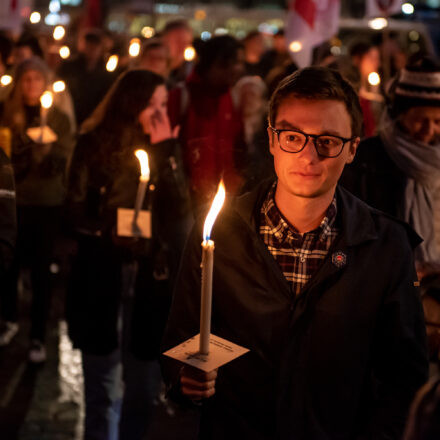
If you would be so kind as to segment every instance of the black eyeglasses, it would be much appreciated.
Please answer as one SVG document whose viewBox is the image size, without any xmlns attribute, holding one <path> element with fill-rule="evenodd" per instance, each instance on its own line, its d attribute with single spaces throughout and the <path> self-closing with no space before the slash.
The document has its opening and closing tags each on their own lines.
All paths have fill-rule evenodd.
<svg viewBox="0 0 440 440">
<path fill-rule="evenodd" d="M 341 153 L 346 143 L 355 140 L 357 137 L 348 138 L 332 135 L 314 135 L 305 133 L 299 130 L 285 129 L 276 129 L 270 125 L 269 127 L 272 131 L 277 134 L 278 141 L 281 149 L 286 152 L 291 153 L 300 153 L 305 147 L 311 137 L 316 150 L 319 156 L 323 157 L 332 158 L 338 157 Z"/>
</svg>

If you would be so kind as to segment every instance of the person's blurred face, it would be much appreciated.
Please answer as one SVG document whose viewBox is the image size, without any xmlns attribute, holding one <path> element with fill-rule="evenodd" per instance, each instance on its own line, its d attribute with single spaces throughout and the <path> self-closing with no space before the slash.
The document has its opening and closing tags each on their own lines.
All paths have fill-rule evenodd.
<svg viewBox="0 0 440 440">
<path fill-rule="evenodd" d="M 140 123 L 145 134 L 150 134 L 152 124 L 160 118 L 167 118 L 167 109 L 168 93 L 165 85 L 159 85 L 155 90 L 147 106 L 139 115 L 138 119 Z"/>
<path fill-rule="evenodd" d="M 380 65 L 380 53 L 377 47 L 372 47 L 366 54 L 359 59 L 359 64 L 358 66 L 362 77 L 366 79 L 371 72 L 378 72 Z"/>
<path fill-rule="evenodd" d="M 169 61 L 167 47 L 156 47 L 158 48 L 149 49 L 144 55 L 141 59 L 139 63 L 139 68 L 145 69 L 153 72 L 165 77 L 168 75 L 168 65 Z"/>
<path fill-rule="evenodd" d="M 82 47 L 82 52 L 86 58 L 90 63 L 95 63 L 99 61 L 102 57 L 104 53 L 104 45 L 99 43 L 91 42 L 84 41 L 84 43 Z"/>
<path fill-rule="evenodd" d="M 39 71 L 31 70 L 27 70 L 22 76 L 20 82 L 21 91 L 23 98 L 25 104 L 30 105 L 36 105 L 39 103 L 40 97 L 44 91 L 46 86 L 44 77 Z"/>
<path fill-rule="evenodd" d="M 400 117 L 400 122 L 405 130 L 413 139 L 429 144 L 436 144 L 440 142 L 440 107 L 412 107 Z"/>
<path fill-rule="evenodd" d="M 226 90 L 235 85 L 242 75 L 244 71 L 244 52 L 242 48 L 237 51 L 236 57 L 225 62 L 218 60 L 212 65 L 207 75 L 210 84 L 217 89 L 222 90 Z"/>
<path fill-rule="evenodd" d="M 317 198 L 334 190 L 341 175 L 345 164 L 352 162 L 354 158 L 359 139 L 346 143 L 340 155 L 333 158 L 319 157 L 313 143 L 310 138 L 304 149 L 297 153 L 284 152 L 280 147 L 277 136 L 268 128 L 270 151 L 274 158 L 274 164 L 280 189 L 285 193 L 306 198 Z M 285 98 L 278 107 L 274 128 L 279 129 L 286 129 L 299 130 L 309 134 L 319 135 L 323 134 L 334 135 L 346 138 L 352 138 L 351 119 L 344 103 L 336 100 L 317 100 L 301 99 L 291 96 Z"/>
<path fill-rule="evenodd" d="M 192 44 L 193 40 L 193 36 L 191 30 L 187 28 L 179 28 L 168 32 L 162 39 L 168 48 L 173 68 L 178 67 L 184 60 L 184 52 L 186 48 Z"/>
<path fill-rule="evenodd" d="M 248 59 L 248 57 L 251 62 L 255 59 L 260 59 L 263 54 L 265 50 L 264 40 L 263 36 L 260 34 L 255 36 L 251 39 L 245 43 L 245 47 L 246 59 Z"/>
<path fill-rule="evenodd" d="M 287 48 L 285 36 L 283 35 L 278 35 L 273 37 L 273 47 L 278 53 L 282 53 L 287 52 Z"/>
<path fill-rule="evenodd" d="M 31 58 L 33 56 L 33 52 L 29 46 L 18 46 L 20 47 L 15 47 L 13 50 L 13 64 L 16 66 L 20 64 L 22 62 L 26 60 Z"/>
</svg>

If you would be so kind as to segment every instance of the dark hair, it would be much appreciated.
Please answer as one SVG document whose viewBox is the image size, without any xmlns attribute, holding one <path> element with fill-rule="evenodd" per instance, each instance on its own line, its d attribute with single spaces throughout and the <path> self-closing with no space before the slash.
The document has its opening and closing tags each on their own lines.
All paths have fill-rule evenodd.
<svg viewBox="0 0 440 440">
<path fill-rule="evenodd" d="M 350 47 L 349 52 L 350 57 L 362 57 L 370 51 L 371 49 L 375 47 L 372 43 L 364 41 L 359 41 L 355 43 Z"/>
<path fill-rule="evenodd" d="M 228 35 L 214 37 L 209 40 L 200 48 L 199 61 L 196 68 L 198 73 L 202 74 L 208 71 L 211 66 L 216 62 L 220 62 L 223 64 L 227 64 L 232 61 L 237 59 L 238 51 L 243 47 L 241 43 L 233 37 Z"/>
<path fill-rule="evenodd" d="M 6 65 L 8 61 L 8 59 L 12 51 L 13 45 L 12 41 L 5 33 L 1 32 L 0 33 L 0 62 Z"/>
<path fill-rule="evenodd" d="M 15 47 L 29 47 L 32 52 L 32 54 L 41 58 L 44 58 L 43 50 L 42 50 L 41 46 L 37 37 L 29 33 L 23 33 L 15 43 Z"/>
<path fill-rule="evenodd" d="M 148 39 L 143 42 L 141 50 L 141 58 L 147 54 L 150 50 L 154 50 L 156 49 L 163 48 L 167 49 L 167 47 L 163 41 L 159 38 L 155 37 L 154 38 Z"/>
<path fill-rule="evenodd" d="M 164 78 L 152 72 L 141 69 L 134 69 L 126 72 L 119 77 L 117 82 L 104 99 L 106 102 L 96 129 L 99 134 L 102 141 L 102 153 L 106 152 L 110 153 L 114 150 L 123 148 L 128 143 L 142 135 L 140 125 L 138 121 L 139 114 L 147 107 L 154 92 L 157 87 L 165 84 Z"/>
<path fill-rule="evenodd" d="M 98 45 L 102 43 L 103 39 L 103 34 L 101 30 L 97 29 L 93 29 L 86 32 L 83 37 L 85 42 L 89 44 L 96 45 Z"/>
<path fill-rule="evenodd" d="M 257 37 L 259 37 L 262 35 L 258 30 L 255 30 L 251 31 L 242 39 L 243 44 L 249 43 L 248 42 Z"/>
<path fill-rule="evenodd" d="M 438 377 L 421 388 L 415 398 L 411 408 L 404 436 L 404 440 L 436 440 L 440 438 L 440 394 L 439 387 L 440 381 Z"/>
<path fill-rule="evenodd" d="M 309 67 L 297 71 L 282 80 L 273 94 L 270 101 L 269 108 L 269 124 L 274 126 L 278 109 L 283 100 L 291 96 L 302 99 L 331 100 L 339 101 L 344 103 L 351 118 L 352 136 L 360 136 L 362 132 L 363 119 L 362 112 L 357 94 L 351 85 L 335 70 L 324 67 Z"/>
<path fill-rule="evenodd" d="M 178 20 L 174 20 L 167 22 L 164 28 L 160 34 L 164 35 L 175 30 L 179 30 L 182 29 L 192 31 L 192 30 L 187 21 L 182 19 L 176 19 Z"/>
</svg>

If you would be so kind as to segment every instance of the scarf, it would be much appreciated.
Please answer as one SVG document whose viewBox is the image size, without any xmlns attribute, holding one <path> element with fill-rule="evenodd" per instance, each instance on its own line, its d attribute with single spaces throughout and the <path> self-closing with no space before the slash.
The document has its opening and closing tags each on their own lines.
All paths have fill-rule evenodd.
<svg viewBox="0 0 440 440">
<path fill-rule="evenodd" d="M 386 151 L 397 166 L 407 177 L 403 209 L 400 214 L 401 218 L 411 225 L 416 232 L 425 240 L 415 251 L 416 261 L 440 262 L 440 254 L 437 248 L 434 232 L 434 195 L 440 184 L 440 145 L 431 145 L 413 139 L 403 132 L 396 121 L 392 121 L 387 112 L 383 114 L 379 134 L 385 146 Z"/>
</svg>

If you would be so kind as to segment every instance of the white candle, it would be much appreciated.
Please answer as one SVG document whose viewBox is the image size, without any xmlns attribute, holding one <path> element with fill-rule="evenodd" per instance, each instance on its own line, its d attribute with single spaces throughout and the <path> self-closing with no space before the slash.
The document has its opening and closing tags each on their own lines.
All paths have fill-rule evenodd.
<svg viewBox="0 0 440 440">
<path fill-rule="evenodd" d="M 50 91 L 46 91 L 41 95 L 40 100 L 41 105 L 40 110 L 40 142 L 43 143 L 44 139 L 44 128 L 47 124 L 47 117 L 48 109 L 52 106 L 53 100 L 53 96 L 51 92 Z"/>
<path fill-rule="evenodd" d="M 201 288 L 200 330 L 199 352 L 203 354 L 208 354 L 209 350 L 211 323 L 212 301 L 212 282 L 213 278 L 214 242 L 210 237 L 213 225 L 223 205 L 225 198 L 225 188 L 222 180 L 219 185 L 217 193 L 214 199 L 205 221 L 203 234 L 202 251 L 202 262 L 201 267 L 202 271 Z"/>
<path fill-rule="evenodd" d="M 146 190 L 150 177 L 149 163 L 148 158 L 148 154 L 143 150 L 136 150 L 135 154 L 138 159 L 140 163 L 141 169 L 141 174 L 137 191 L 137 196 L 136 196 L 134 213 L 133 220 L 133 227 L 137 232 L 137 220 L 139 213 L 142 208 L 145 196 Z"/>
</svg>

